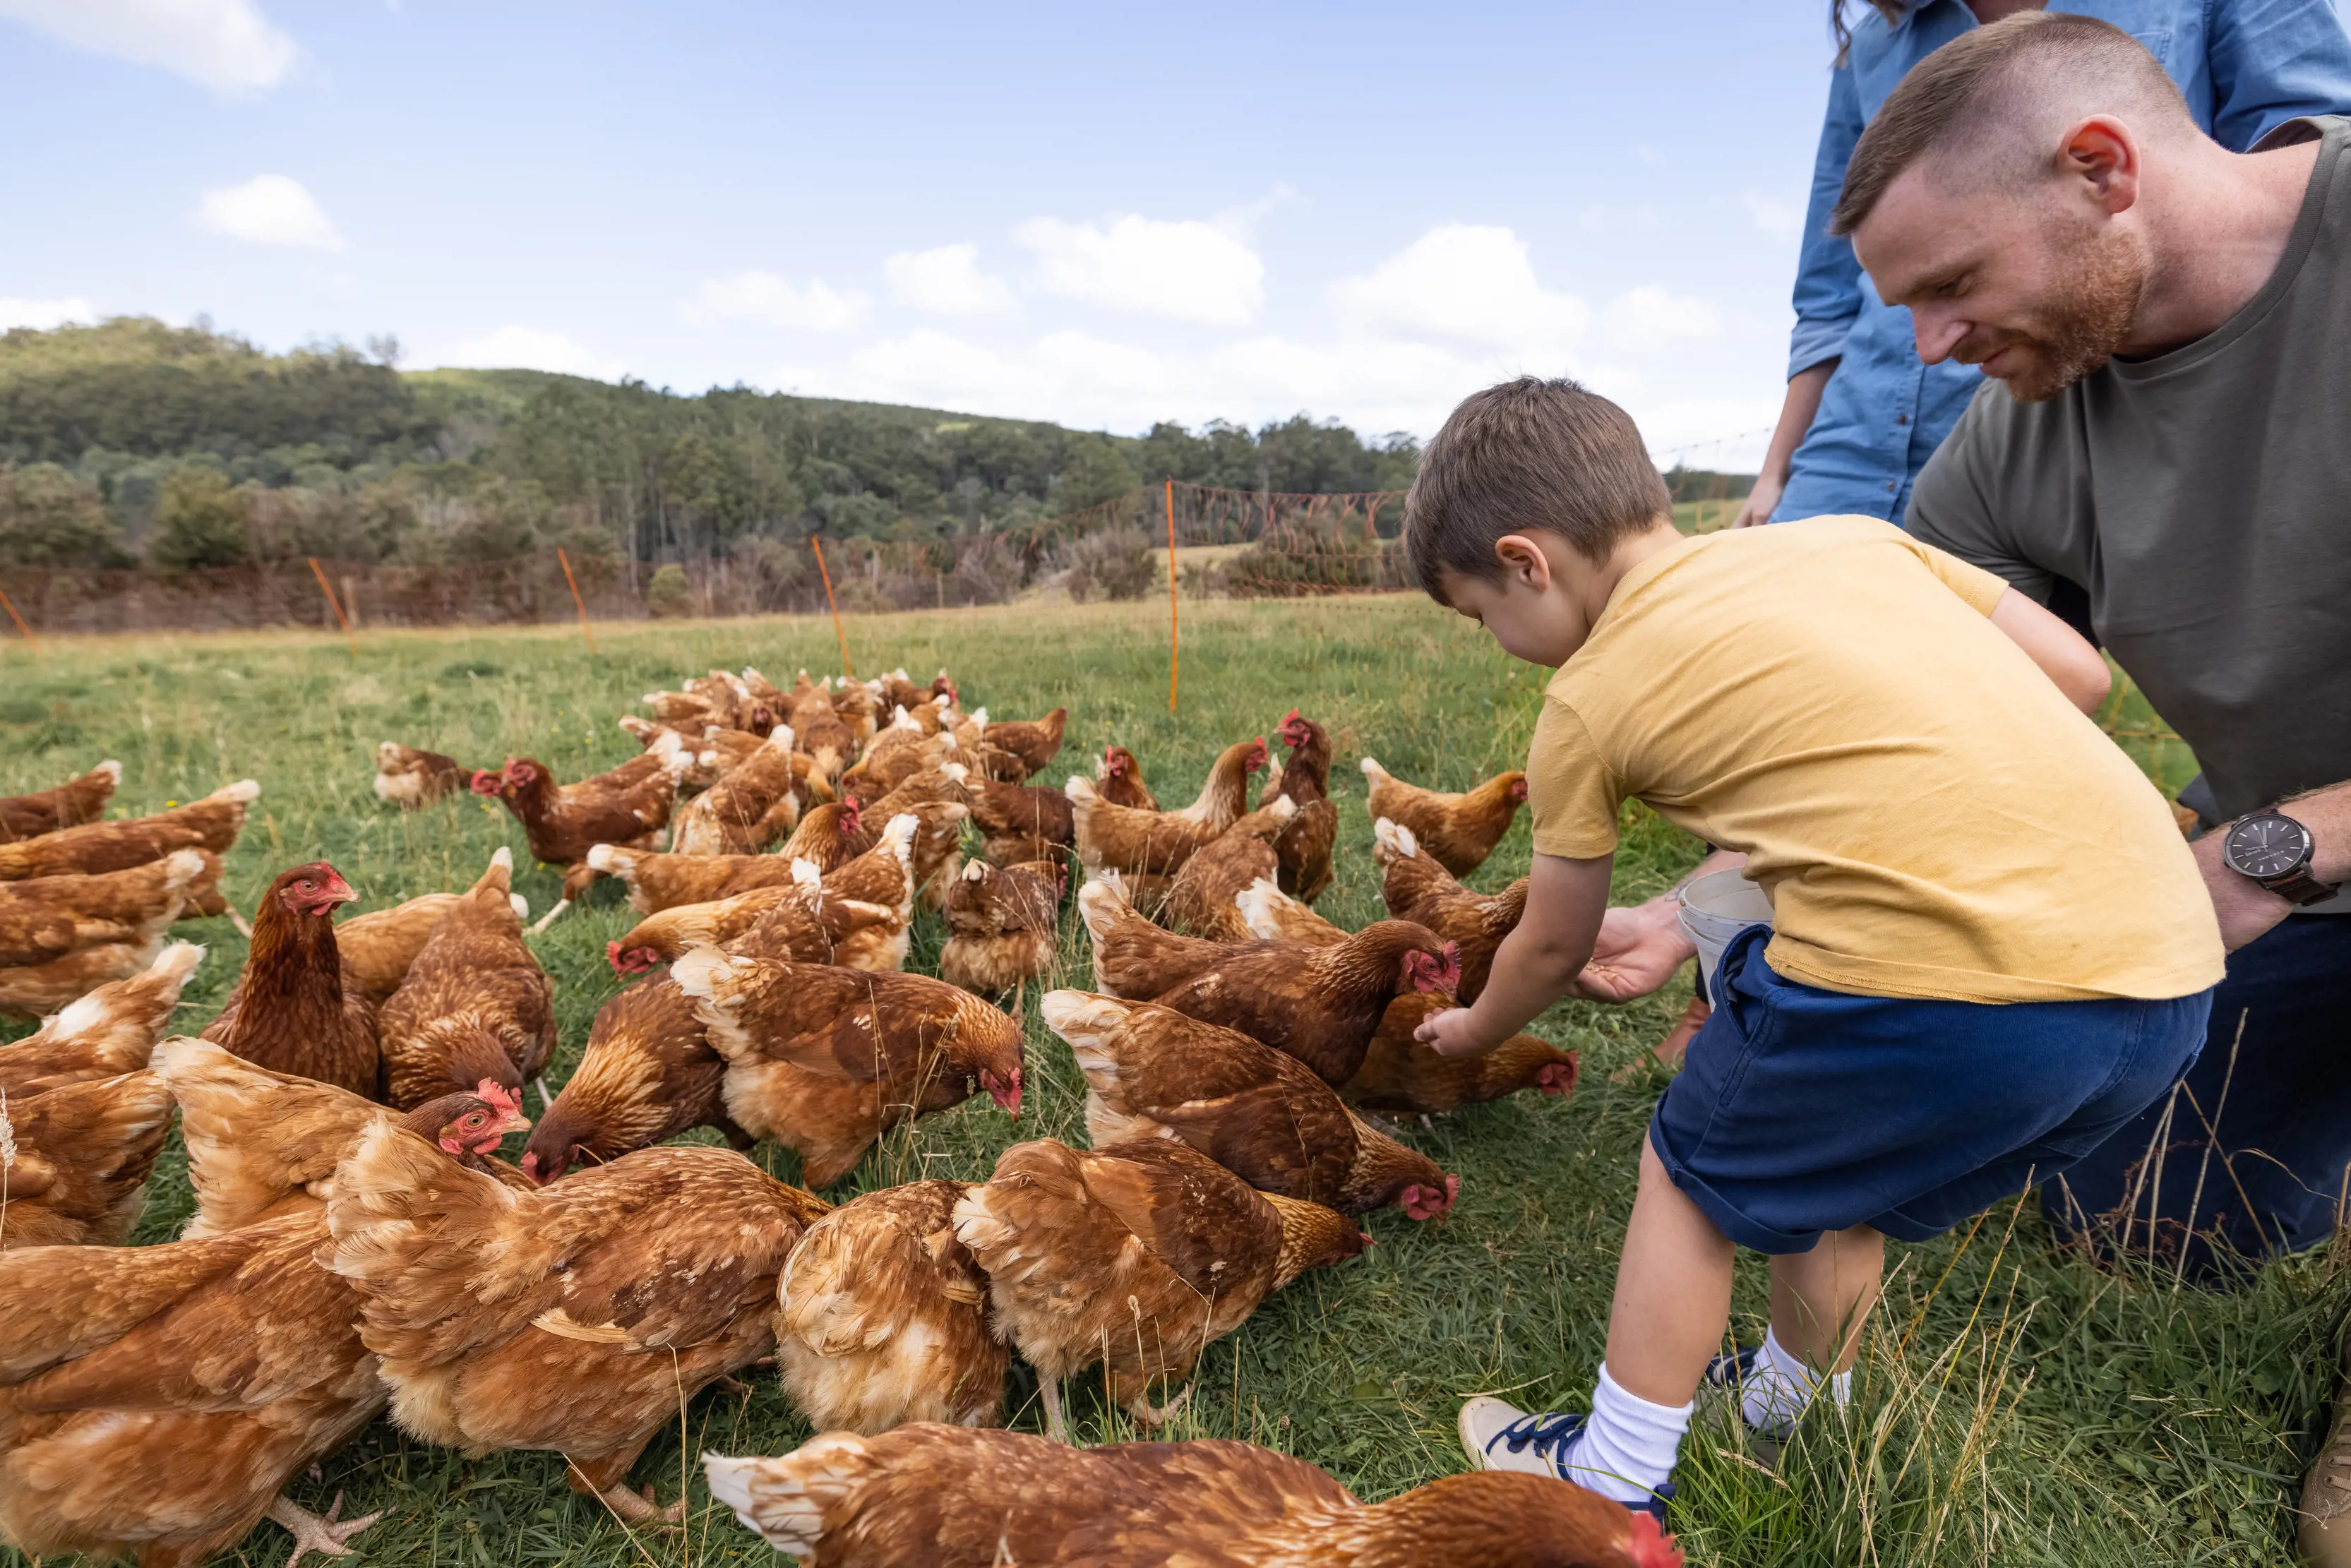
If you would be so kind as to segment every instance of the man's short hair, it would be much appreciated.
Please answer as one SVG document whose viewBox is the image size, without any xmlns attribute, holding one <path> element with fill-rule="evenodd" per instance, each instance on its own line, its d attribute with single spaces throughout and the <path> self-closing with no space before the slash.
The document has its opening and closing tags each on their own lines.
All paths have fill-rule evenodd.
<svg viewBox="0 0 2351 1568">
<path fill-rule="evenodd" d="M 1524 377 L 1475 392 L 1455 409 L 1425 450 L 1405 504 L 1405 544 L 1415 575 L 1424 588 L 1442 600 L 1439 573 L 1446 570 L 1493 582 L 1503 575 L 1493 547 L 1506 534 L 1544 532 L 1558 535 L 1593 561 L 1604 561 L 1616 542 L 1671 511 L 1671 497 L 1633 421 L 1620 407 L 1572 381 Z"/>
<path fill-rule="evenodd" d="M 2158 60 L 2131 36 L 2105 21 L 2073 13 L 2022 12 L 1966 33 L 1933 51 L 1901 80 L 1861 136 L 1850 159 L 1829 232 L 1847 235 L 1867 219 L 1895 179 L 1930 154 L 1941 154 L 1956 186 L 1969 190 L 2004 184 L 2021 190 L 2051 167 L 2054 140 L 2079 119 L 2102 111 L 2139 117 L 2144 131 L 2193 122 L 2183 99 Z"/>
</svg>

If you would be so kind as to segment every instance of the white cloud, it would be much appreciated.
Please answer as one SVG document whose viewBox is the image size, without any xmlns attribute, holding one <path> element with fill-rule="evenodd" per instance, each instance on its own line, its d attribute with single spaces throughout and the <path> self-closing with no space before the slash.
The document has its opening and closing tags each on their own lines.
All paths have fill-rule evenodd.
<svg viewBox="0 0 2351 1568">
<path fill-rule="evenodd" d="M 293 40 L 269 22 L 251 0 L 0 0 L 0 15 L 19 19 L 83 49 L 172 71 L 221 93 L 256 93 L 278 85 L 296 65 L 300 51 Z"/>
<path fill-rule="evenodd" d="M 239 185 L 205 190 L 197 216 L 201 225 L 210 231 L 256 245 L 340 251 L 345 242 L 312 195 L 297 181 L 280 174 L 261 174 Z"/>
<path fill-rule="evenodd" d="M 685 308 L 688 319 L 699 321 L 712 318 L 744 319 L 779 328 L 819 332 L 839 332 L 852 329 L 864 319 L 870 302 L 866 295 L 855 290 L 837 290 L 819 279 L 799 287 L 776 273 L 748 269 L 731 277 L 705 280 L 694 303 Z"/>
<path fill-rule="evenodd" d="M 1651 352 L 1682 343 L 1716 337 L 1722 326 L 1715 310 L 1705 301 L 1675 295 L 1656 285 L 1637 287 L 1610 300 L 1602 315 L 1603 333 L 1612 346 L 1635 352 Z"/>
<path fill-rule="evenodd" d="M 1347 331 L 1369 337 L 1448 340 L 1488 348 L 1556 355 L 1579 340 L 1591 314 L 1583 299 L 1543 288 L 1535 277 L 1525 243 L 1507 227 L 1449 225 L 1434 228 L 1364 276 L 1342 278 L 1330 287 L 1329 298 Z"/>
<path fill-rule="evenodd" d="M 1018 225 L 1013 236 L 1035 256 L 1037 284 L 1044 292 L 1118 310 L 1213 326 L 1244 326 L 1253 320 L 1262 302 L 1264 265 L 1255 251 L 1228 230 L 1206 222 L 1154 220 L 1129 214 L 1101 225 L 1040 217 Z"/>
<path fill-rule="evenodd" d="M 1007 314 L 1016 308 L 1011 291 L 1002 278 L 980 271 L 976 246 L 966 243 L 893 255 L 884 260 L 883 270 L 894 300 L 918 309 L 945 316 L 977 317 Z"/>
<path fill-rule="evenodd" d="M 0 330 L 26 328 L 41 330 L 52 329 L 68 322 L 93 323 L 99 319 L 95 308 L 89 301 L 78 296 L 55 299 L 36 299 L 18 298 L 0 298 Z"/>
<path fill-rule="evenodd" d="M 619 361 L 607 359 L 560 332 L 507 324 L 483 336 L 463 340 L 433 361 L 438 366 L 485 368 L 521 368 L 579 375 L 609 381 L 618 379 L 625 368 Z"/>
<path fill-rule="evenodd" d="M 1742 201 L 1750 222 L 1757 230 L 1773 237 L 1791 238 L 1800 234 L 1805 214 L 1802 204 L 1750 190 L 1742 193 Z"/>
</svg>

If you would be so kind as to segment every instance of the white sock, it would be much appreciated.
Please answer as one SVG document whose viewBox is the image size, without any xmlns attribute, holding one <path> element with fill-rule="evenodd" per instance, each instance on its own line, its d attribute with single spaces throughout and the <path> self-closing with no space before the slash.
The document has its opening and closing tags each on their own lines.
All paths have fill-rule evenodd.
<svg viewBox="0 0 2351 1568">
<path fill-rule="evenodd" d="M 1682 1436 L 1691 1418 L 1693 1405 L 1669 1406 L 1650 1403 L 1623 1389 L 1603 1365 L 1593 1394 L 1592 1414 L 1581 1435 L 1564 1451 L 1561 1464 L 1568 1478 L 1611 1500 L 1629 1504 L 1645 1501 L 1671 1477 Z"/>
<path fill-rule="evenodd" d="M 1778 1341 L 1775 1331 L 1768 1331 L 1765 1343 L 1756 1354 L 1751 1371 L 1742 1379 L 1740 1401 L 1742 1417 L 1749 1428 L 1770 1437 L 1785 1437 L 1815 1395 L 1821 1380 L 1813 1371 Z M 1841 1408 L 1850 1401 L 1851 1372 L 1832 1375 L 1827 1380 L 1833 1402 Z"/>
</svg>

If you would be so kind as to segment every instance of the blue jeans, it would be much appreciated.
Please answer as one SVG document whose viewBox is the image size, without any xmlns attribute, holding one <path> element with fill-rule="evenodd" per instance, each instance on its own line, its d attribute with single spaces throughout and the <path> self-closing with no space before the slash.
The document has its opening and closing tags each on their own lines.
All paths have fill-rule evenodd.
<svg viewBox="0 0 2351 1568">
<path fill-rule="evenodd" d="M 2229 957 L 2227 977 L 2214 992 L 2207 1044 L 2176 1095 L 2166 1095 L 2042 1190 L 2045 1213 L 2060 1231 L 2104 1250 L 2121 1247 L 2208 1281 L 2266 1257 L 2317 1245 L 2334 1234 L 2351 1145 L 2351 915 L 2307 915 L 2290 918 Z"/>
</svg>

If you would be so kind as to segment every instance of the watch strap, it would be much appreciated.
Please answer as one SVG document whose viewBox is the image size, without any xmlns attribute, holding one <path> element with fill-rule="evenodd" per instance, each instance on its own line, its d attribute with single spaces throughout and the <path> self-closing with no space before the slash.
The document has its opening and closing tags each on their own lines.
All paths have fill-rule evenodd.
<svg viewBox="0 0 2351 1568">
<path fill-rule="evenodd" d="M 2321 883 L 2311 876 L 2306 866 L 2275 878 L 2257 879 L 2265 889 L 2286 899 L 2299 907 L 2323 902 L 2335 896 L 2339 890 L 2338 885 Z"/>
</svg>

